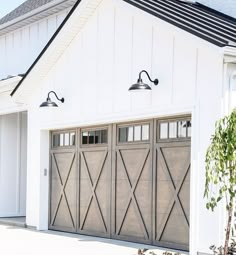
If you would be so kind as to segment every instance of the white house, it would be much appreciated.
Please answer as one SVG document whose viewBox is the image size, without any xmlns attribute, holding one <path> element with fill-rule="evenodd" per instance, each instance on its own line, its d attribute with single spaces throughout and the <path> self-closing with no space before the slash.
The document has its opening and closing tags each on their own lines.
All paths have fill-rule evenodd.
<svg viewBox="0 0 236 255">
<path fill-rule="evenodd" d="M 26 224 L 40 230 L 51 229 L 144 243 L 187 250 L 192 254 L 209 254 L 209 245 L 221 243 L 224 235 L 224 213 L 223 206 L 213 213 L 206 210 L 203 195 L 205 179 L 205 154 L 216 120 L 231 111 L 236 104 L 236 20 L 202 4 L 177 0 L 82 0 L 76 2 L 34 62 L 34 55 L 29 54 L 32 64 L 28 69 L 13 68 L 7 57 L 8 70 L 3 74 L 25 74 L 0 81 L 1 145 L 1 201 L 4 201 L 0 216 L 26 215 Z M 152 90 L 143 90 L 139 94 L 128 90 L 138 79 L 148 84 Z M 46 100 L 53 101 L 59 107 L 39 107 Z M 35 21 L 39 32 L 39 24 L 52 16 Z M 60 102 L 52 91 L 56 92 L 58 99 L 64 98 L 64 102 Z M 158 86 L 153 83 L 153 79 L 158 79 Z M 27 148 L 27 174 L 25 169 Z M 6 179 L 11 184 L 4 185 Z M 29 28 L 35 24 L 30 21 Z M 14 29 L 6 34 L 15 33 Z"/>
</svg>

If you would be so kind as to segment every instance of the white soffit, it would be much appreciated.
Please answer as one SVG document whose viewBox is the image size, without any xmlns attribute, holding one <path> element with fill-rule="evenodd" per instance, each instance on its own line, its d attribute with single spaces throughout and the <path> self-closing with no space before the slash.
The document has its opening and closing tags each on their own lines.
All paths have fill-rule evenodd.
<svg viewBox="0 0 236 255">
<path fill-rule="evenodd" d="M 94 13 L 97 8 L 103 0 L 84 0 L 80 1 L 78 5 L 64 25 L 60 31 L 49 45 L 45 52 L 42 55 L 37 62 L 29 72 L 26 76 L 21 85 L 16 91 L 13 96 L 14 100 L 19 103 L 28 101 L 31 94 L 35 89 L 38 85 L 44 78 L 52 67 L 53 67 L 69 45 L 75 37 L 81 30 L 84 26 L 88 20 Z"/>
<path fill-rule="evenodd" d="M 0 26 L 0 36 L 18 29 L 25 26 L 33 23 L 37 21 L 64 10 L 68 8 L 70 8 L 75 4 L 76 0 L 55 0 L 38 8 L 19 17 L 12 20 L 1 25 Z"/>
</svg>

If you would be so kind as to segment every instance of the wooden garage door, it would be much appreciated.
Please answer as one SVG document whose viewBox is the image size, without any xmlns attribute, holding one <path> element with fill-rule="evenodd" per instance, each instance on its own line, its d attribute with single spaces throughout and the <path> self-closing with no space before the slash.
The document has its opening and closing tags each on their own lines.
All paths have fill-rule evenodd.
<svg viewBox="0 0 236 255">
<path fill-rule="evenodd" d="M 183 117 L 172 119 L 155 120 L 83 129 L 78 129 L 78 140 L 76 145 L 75 131 L 52 132 L 51 166 L 50 229 L 66 231 L 139 242 L 174 248 L 178 248 L 188 250 L 189 242 L 190 153 L 191 131 L 191 121 L 189 117 Z"/>
<path fill-rule="evenodd" d="M 52 229 L 71 232 L 76 232 L 76 185 L 77 181 L 76 174 L 76 161 L 75 138 L 75 131 L 65 131 L 63 132 L 53 133 L 52 138 L 51 163 L 51 169 L 50 178 L 51 182 L 50 189 L 50 217 L 49 228 Z"/>
<path fill-rule="evenodd" d="M 157 142 L 155 148 L 155 161 L 156 169 L 155 173 L 156 177 L 155 200 L 155 216 L 154 223 L 155 227 L 154 238 L 154 243 L 163 246 L 188 250 L 189 242 L 189 229 L 190 179 L 190 148 L 191 126 L 191 121 L 187 118 L 180 119 L 159 121 L 157 131 Z"/>
<path fill-rule="evenodd" d="M 114 133 L 117 133 L 117 139 L 114 139 L 114 145 L 115 149 L 113 167 L 113 206 L 112 217 L 113 221 L 112 226 L 112 236 L 118 239 L 151 243 L 151 234 L 152 188 L 152 153 L 150 141 L 152 140 L 151 134 L 152 126 L 151 121 L 146 123 L 141 123 L 118 126 Z"/>
<path fill-rule="evenodd" d="M 111 140 L 109 127 L 102 127 L 104 128 L 86 129 L 82 130 L 80 136 L 81 138 L 79 152 L 79 179 L 78 186 L 79 190 L 78 199 L 78 232 L 99 236 L 110 237 L 110 209 L 111 187 Z"/>
</svg>

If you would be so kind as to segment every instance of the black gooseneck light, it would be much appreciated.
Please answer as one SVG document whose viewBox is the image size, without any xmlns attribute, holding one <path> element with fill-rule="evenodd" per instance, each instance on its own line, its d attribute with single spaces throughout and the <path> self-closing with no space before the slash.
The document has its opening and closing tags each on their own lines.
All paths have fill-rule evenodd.
<svg viewBox="0 0 236 255">
<path fill-rule="evenodd" d="M 148 84 L 144 83 L 143 82 L 141 77 L 142 73 L 145 73 L 150 81 L 153 83 L 155 84 L 153 85 L 158 85 L 159 82 L 158 79 L 156 79 L 152 80 L 149 75 L 147 71 L 146 70 L 142 70 L 139 74 L 139 79 L 138 77 L 137 83 L 133 84 L 129 89 L 129 91 L 145 90 L 151 90 L 151 88 Z"/>
<path fill-rule="evenodd" d="M 50 94 L 54 94 L 58 101 L 61 101 L 61 103 L 65 103 L 63 102 L 65 101 L 63 97 L 60 99 L 54 91 L 50 91 L 48 94 L 46 101 L 41 104 L 40 107 L 58 107 L 58 106 L 55 102 L 51 101 Z"/>
</svg>

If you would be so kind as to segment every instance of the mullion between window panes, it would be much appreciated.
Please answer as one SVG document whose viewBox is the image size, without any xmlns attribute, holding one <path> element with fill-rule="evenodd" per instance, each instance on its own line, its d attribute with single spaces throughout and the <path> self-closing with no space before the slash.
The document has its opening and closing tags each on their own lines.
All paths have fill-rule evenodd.
<svg viewBox="0 0 236 255">
<path fill-rule="evenodd" d="M 176 138 L 180 138 L 179 128 L 180 122 L 178 121 L 176 121 L 176 130 L 177 134 L 176 132 Z"/>
<path fill-rule="evenodd" d="M 143 125 L 141 125 L 141 132 L 140 136 L 141 134 L 140 140 L 143 141 L 143 135 L 142 137 L 143 129 Z"/>
<path fill-rule="evenodd" d="M 185 131 L 186 134 L 185 136 L 187 139 L 188 135 L 188 120 L 186 120 L 186 133 Z"/>
<path fill-rule="evenodd" d="M 169 125 L 171 123 L 167 122 L 167 139 L 169 139 L 169 132 L 170 134 L 169 128 L 170 130 Z"/>
</svg>

